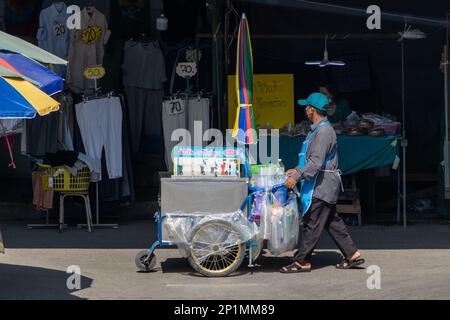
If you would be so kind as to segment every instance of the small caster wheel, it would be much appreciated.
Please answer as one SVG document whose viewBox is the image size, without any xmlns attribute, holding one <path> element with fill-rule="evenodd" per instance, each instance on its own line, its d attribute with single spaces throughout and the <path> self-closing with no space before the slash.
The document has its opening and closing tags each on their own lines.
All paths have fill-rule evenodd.
<svg viewBox="0 0 450 320">
<path fill-rule="evenodd" d="M 138 253 L 135 258 L 135 264 L 139 271 L 144 272 L 151 272 L 155 268 L 157 260 L 153 252 L 148 258 L 148 252 L 147 250 L 143 250 Z"/>
</svg>

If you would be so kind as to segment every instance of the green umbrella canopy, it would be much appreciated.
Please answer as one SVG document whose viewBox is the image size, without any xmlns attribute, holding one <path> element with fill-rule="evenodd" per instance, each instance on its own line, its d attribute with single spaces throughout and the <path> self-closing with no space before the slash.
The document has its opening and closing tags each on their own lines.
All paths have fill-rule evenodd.
<svg viewBox="0 0 450 320">
<path fill-rule="evenodd" d="M 0 30 L 0 50 L 5 50 L 21 54 L 39 62 L 48 64 L 65 65 L 67 64 L 67 61 L 36 46 L 26 41 L 19 38 L 6 33 Z"/>
</svg>

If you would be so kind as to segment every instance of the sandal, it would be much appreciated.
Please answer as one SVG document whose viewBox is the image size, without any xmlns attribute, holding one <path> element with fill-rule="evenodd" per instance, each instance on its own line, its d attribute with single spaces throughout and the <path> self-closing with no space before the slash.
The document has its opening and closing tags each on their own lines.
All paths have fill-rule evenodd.
<svg viewBox="0 0 450 320">
<path fill-rule="evenodd" d="M 365 263 L 365 260 L 361 258 L 359 258 L 357 259 L 352 261 L 345 259 L 335 267 L 338 269 L 346 270 L 350 269 L 353 269 Z"/>
<path fill-rule="evenodd" d="M 306 273 L 311 272 L 311 268 L 303 268 L 300 264 L 300 263 L 296 261 L 288 266 L 284 267 L 281 269 L 280 270 L 281 273 L 289 274 L 290 273 Z"/>
</svg>

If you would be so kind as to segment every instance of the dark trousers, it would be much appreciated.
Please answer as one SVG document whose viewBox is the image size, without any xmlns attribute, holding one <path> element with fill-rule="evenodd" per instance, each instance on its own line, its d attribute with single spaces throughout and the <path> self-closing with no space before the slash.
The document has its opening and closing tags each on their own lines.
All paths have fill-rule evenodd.
<svg viewBox="0 0 450 320">
<path fill-rule="evenodd" d="M 303 222 L 301 228 L 302 234 L 298 252 L 295 259 L 303 263 L 309 263 L 311 260 L 312 254 L 319 240 L 324 229 L 326 229 L 346 259 L 352 257 L 357 251 L 357 250 L 344 222 L 337 213 L 336 206 L 314 198 L 310 209 L 303 218 Z"/>
</svg>

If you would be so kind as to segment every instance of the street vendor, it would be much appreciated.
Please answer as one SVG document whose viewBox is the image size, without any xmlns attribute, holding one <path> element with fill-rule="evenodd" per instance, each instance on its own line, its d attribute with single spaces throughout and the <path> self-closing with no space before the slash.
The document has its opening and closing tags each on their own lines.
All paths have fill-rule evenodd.
<svg viewBox="0 0 450 320">
<path fill-rule="evenodd" d="M 319 92 L 325 95 L 329 99 L 329 103 L 327 107 L 327 117 L 330 122 L 334 124 L 335 123 L 344 122 L 351 113 L 350 107 L 348 101 L 339 97 L 336 90 L 334 85 L 327 83 L 320 83 L 318 87 Z"/>
<path fill-rule="evenodd" d="M 286 172 L 287 178 L 286 185 L 287 189 L 292 189 L 301 181 L 302 228 L 302 234 L 299 249 L 292 264 L 281 269 L 281 273 L 311 272 L 311 257 L 324 229 L 326 229 L 344 256 L 343 261 L 337 265 L 337 269 L 350 269 L 361 265 L 365 262 L 349 234 L 345 224 L 338 214 L 336 206 L 341 189 L 341 180 L 338 168 L 337 140 L 335 132 L 326 116 L 327 112 L 326 108 L 329 103 L 328 98 L 321 93 L 314 93 L 305 100 L 300 100 L 299 104 L 305 107 L 306 116 L 312 122 L 311 131 L 303 144 L 299 159 L 299 166 Z"/>
</svg>

